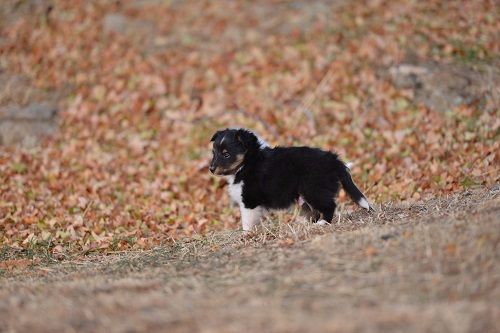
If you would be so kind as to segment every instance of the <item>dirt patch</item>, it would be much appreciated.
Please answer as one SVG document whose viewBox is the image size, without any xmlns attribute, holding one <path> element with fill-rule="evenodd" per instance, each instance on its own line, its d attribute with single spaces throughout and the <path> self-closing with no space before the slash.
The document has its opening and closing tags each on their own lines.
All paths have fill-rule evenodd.
<svg viewBox="0 0 500 333">
<path fill-rule="evenodd" d="M 344 215 L 331 227 L 318 227 L 299 221 L 288 224 L 271 219 L 258 230 L 247 234 L 231 231 L 216 233 L 143 252 L 126 252 L 104 257 L 94 256 L 70 260 L 54 265 L 39 265 L 19 271 L 4 271 L 0 286 L 0 329 L 15 331 L 34 329 L 38 331 L 113 331 L 226 332 L 259 331 L 291 332 L 314 331 L 365 332 L 381 331 L 386 332 L 495 332 L 500 326 L 500 273 L 499 269 L 500 215 L 499 191 L 497 187 L 471 190 L 460 194 L 407 205 L 385 204 L 374 215 L 359 211 Z"/>
</svg>

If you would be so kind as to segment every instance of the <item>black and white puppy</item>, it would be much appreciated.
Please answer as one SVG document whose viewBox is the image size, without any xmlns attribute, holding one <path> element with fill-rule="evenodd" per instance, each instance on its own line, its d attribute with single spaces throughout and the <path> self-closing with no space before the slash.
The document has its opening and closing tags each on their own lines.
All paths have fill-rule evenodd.
<svg viewBox="0 0 500 333">
<path fill-rule="evenodd" d="M 229 183 L 229 192 L 231 199 L 239 204 L 243 230 L 249 230 L 259 223 L 263 212 L 268 209 L 283 209 L 288 207 L 299 200 L 303 200 L 310 210 L 317 213 L 321 218 L 317 223 L 322 224 L 331 223 L 336 206 L 335 200 L 341 184 L 352 200 L 365 209 L 369 210 L 371 206 L 366 198 L 353 182 L 348 167 L 338 158 L 337 154 L 310 147 L 271 147 L 251 131 L 244 129 L 227 129 L 216 132 L 212 137 L 213 147 L 213 156 L 209 169 L 215 175 L 225 176 Z"/>
</svg>

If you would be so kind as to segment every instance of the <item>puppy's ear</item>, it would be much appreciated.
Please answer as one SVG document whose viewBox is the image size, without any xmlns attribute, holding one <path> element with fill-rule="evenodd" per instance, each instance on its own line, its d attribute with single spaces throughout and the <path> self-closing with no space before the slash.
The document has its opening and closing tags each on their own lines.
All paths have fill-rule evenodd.
<svg viewBox="0 0 500 333">
<path fill-rule="evenodd" d="M 214 142 L 221 133 L 221 131 L 217 131 L 216 134 L 215 132 L 210 141 L 210 142 Z"/>
<path fill-rule="evenodd" d="M 251 132 L 247 130 L 243 129 L 239 129 L 236 134 L 236 137 L 238 141 L 242 143 L 245 148 L 247 148 L 247 149 L 256 145 L 258 140 L 256 136 Z"/>
</svg>

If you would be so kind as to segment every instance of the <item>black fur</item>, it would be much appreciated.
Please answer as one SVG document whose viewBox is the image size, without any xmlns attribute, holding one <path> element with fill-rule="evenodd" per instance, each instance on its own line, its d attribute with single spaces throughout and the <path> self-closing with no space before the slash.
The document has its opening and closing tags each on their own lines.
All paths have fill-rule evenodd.
<svg viewBox="0 0 500 333">
<path fill-rule="evenodd" d="M 218 174 L 229 175 L 234 175 L 234 185 L 243 182 L 242 193 L 242 201 L 245 207 L 251 209 L 261 206 L 270 209 L 279 209 L 286 208 L 296 202 L 300 195 L 313 210 L 319 212 L 325 221 L 331 222 L 336 208 L 335 200 L 341 184 L 352 200 L 358 203 L 364 196 L 353 182 L 348 168 L 339 158 L 337 154 L 310 147 L 277 147 L 273 148 L 263 145 L 256 135 L 246 129 L 227 129 L 216 133 L 212 139 L 214 143 L 214 156 L 210 168 L 212 172 L 219 170 Z M 236 163 L 237 157 L 243 155 L 242 163 Z M 225 157 L 221 158 L 221 151 L 225 151 Z M 230 164 L 231 168 L 227 169 Z"/>
</svg>

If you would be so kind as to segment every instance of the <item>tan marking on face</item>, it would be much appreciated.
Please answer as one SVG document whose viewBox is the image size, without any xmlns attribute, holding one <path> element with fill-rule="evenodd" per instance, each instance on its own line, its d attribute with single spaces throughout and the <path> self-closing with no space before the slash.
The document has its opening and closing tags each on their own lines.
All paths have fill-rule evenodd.
<svg viewBox="0 0 500 333">
<path fill-rule="evenodd" d="M 242 163 L 244 158 L 244 154 L 240 154 L 236 155 L 236 160 L 226 169 L 229 171 L 235 171 L 240 167 Z"/>
</svg>

